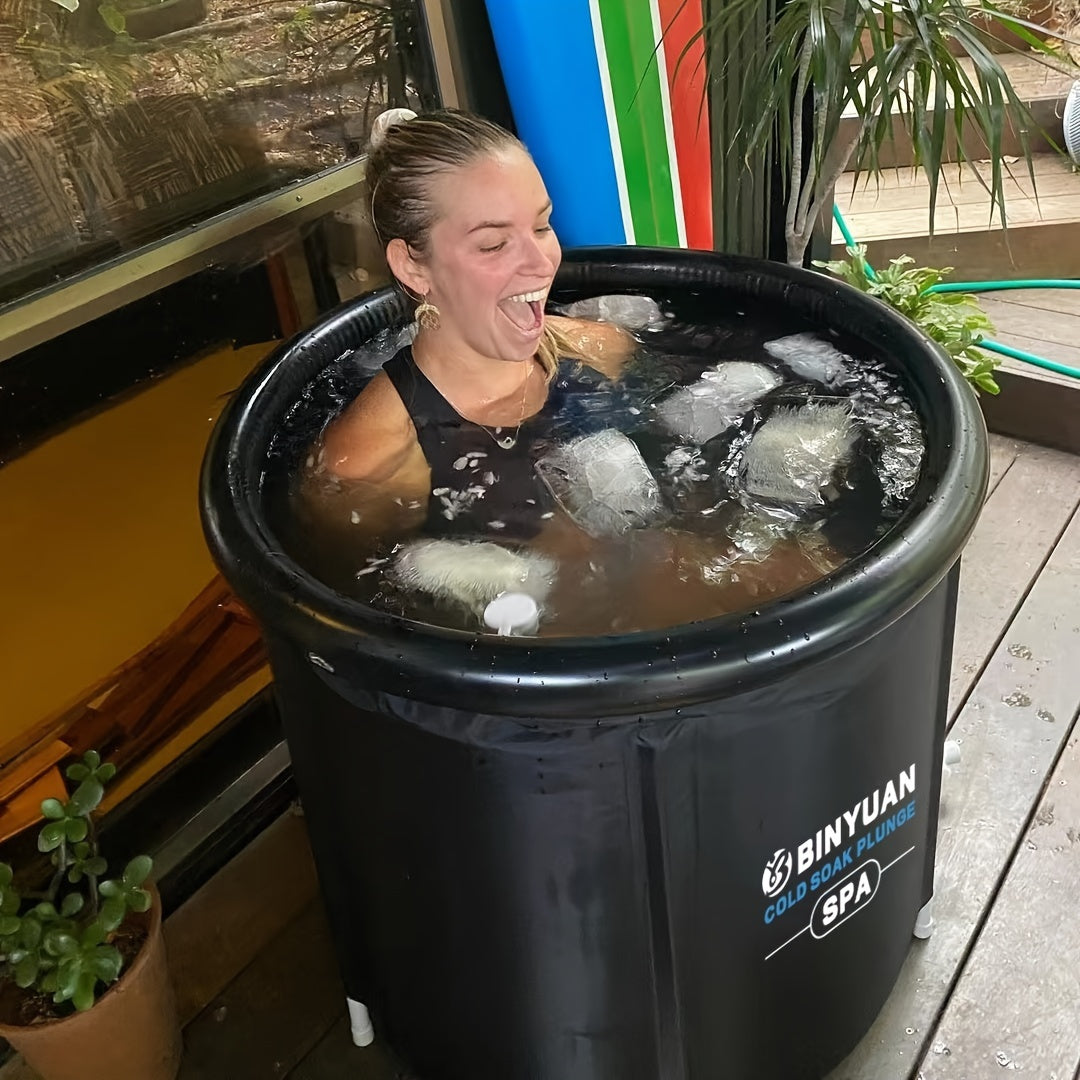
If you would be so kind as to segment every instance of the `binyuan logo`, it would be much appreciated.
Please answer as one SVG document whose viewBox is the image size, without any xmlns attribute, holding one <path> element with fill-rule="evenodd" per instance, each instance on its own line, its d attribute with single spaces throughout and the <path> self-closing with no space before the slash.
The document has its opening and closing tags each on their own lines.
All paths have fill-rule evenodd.
<svg viewBox="0 0 1080 1080">
<path fill-rule="evenodd" d="M 763 893 L 769 898 L 775 897 L 781 893 L 790 879 L 793 867 L 793 858 L 791 852 L 787 849 L 778 849 L 771 857 L 766 864 L 762 879 L 762 885 Z"/>
</svg>

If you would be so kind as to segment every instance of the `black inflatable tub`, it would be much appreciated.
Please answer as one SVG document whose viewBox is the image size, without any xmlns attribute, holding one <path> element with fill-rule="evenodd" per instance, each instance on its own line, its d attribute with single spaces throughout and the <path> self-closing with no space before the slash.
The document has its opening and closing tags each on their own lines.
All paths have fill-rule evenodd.
<svg viewBox="0 0 1080 1080">
<path fill-rule="evenodd" d="M 908 950 L 917 913 L 930 900 L 959 554 L 978 515 L 987 479 L 986 432 L 974 398 L 944 354 L 886 307 L 822 275 L 720 254 L 626 247 L 568 252 L 558 283 L 560 297 L 675 287 L 698 290 L 723 305 L 763 301 L 887 353 L 904 375 L 928 434 L 923 473 L 906 514 L 871 550 L 822 584 L 748 614 L 656 632 L 582 640 L 499 639 L 431 628 L 384 616 L 334 593 L 282 553 L 265 512 L 262 482 L 268 445 L 307 382 L 344 353 L 405 316 L 399 297 L 387 290 L 340 308 L 274 353 L 242 386 L 214 432 L 203 467 L 202 502 L 206 536 L 223 573 L 263 627 L 347 996 L 370 1007 L 375 1026 L 422 1080 L 784 1080 L 821 1076 L 853 1047 L 881 1009 Z"/>
</svg>

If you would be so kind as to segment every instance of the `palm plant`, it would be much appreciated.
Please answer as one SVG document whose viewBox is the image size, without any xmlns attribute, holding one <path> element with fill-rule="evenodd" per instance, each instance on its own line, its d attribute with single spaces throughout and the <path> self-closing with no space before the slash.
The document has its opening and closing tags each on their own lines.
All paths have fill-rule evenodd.
<svg viewBox="0 0 1080 1080">
<path fill-rule="evenodd" d="M 947 149 L 953 138 L 958 159 L 963 161 L 965 132 L 973 130 L 987 149 L 988 175 L 979 177 L 1004 225 L 1005 211 L 1002 141 L 1011 122 L 1017 128 L 1033 184 L 1034 174 L 1025 134 L 1035 123 L 989 45 L 988 21 L 1004 22 L 1037 55 L 1050 62 L 1055 55 L 1041 28 L 987 0 L 786 0 L 758 49 L 730 48 L 733 41 L 744 47 L 762 0 L 718 0 L 707 7 L 704 31 L 710 74 L 740 94 L 731 146 L 735 160 L 750 162 L 772 145 L 787 183 L 785 234 L 788 262 L 801 266 L 816 222 L 830 206 L 834 186 L 844 171 L 878 173 L 880 148 L 893 136 L 895 116 L 912 140 L 916 161 L 930 181 L 930 233 Z M 858 118 L 848 129 L 840 122 L 846 116 Z M 728 58 L 735 52 L 739 58 L 737 71 Z"/>
</svg>

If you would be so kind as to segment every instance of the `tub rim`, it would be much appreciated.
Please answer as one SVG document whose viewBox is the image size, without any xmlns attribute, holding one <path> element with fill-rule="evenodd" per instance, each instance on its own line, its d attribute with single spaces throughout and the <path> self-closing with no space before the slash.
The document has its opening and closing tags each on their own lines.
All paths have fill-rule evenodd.
<svg viewBox="0 0 1080 1080">
<path fill-rule="evenodd" d="M 989 468 L 985 425 L 974 394 L 943 350 L 887 305 L 832 277 L 782 264 L 712 252 L 630 246 L 568 249 L 552 294 L 648 291 L 642 286 L 721 288 L 753 300 L 782 299 L 804 317 L 832 325 L 896 356 L 928 434 L 921 480 L 905 513 L 869 550 L 815 584 L 767 603 L 754 613 L 731 614 L 670 628 L 588 638 L 508 639 L 411 623 L 337 594 L 280 550 L 259 499 L 266 453 L 274 422 L 284 416 L 302 386 L 335 359 L 406 313 L 401 294 L 390 287 L 338 306 L 313 326 L 280 345 L 249 375 L 222 413 L 207 445 L 200 481 L 200 507 L 206 541 L 223 574 L 272 639 L 283 637 L 303 649 L 326 681 L 346 678 L 387 694 L 507 716 L 565 720 L 663 711 L 753 689 L 841 654 L 905 615 L 937 585 L 956 561 L 974 526 L 984 498 Z"/>
</svg>

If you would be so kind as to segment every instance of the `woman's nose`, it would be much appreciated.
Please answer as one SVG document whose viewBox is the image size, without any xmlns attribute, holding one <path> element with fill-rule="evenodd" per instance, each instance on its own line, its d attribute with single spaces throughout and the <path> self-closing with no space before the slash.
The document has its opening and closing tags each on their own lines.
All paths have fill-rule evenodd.
<svg viewBox="0 0 1080 1080">
<path fill-rule="evenodd" d="M 546 277 L 552 276 L 557 267 L 558 263 L 550 250 L 551 244 L 550 240 L 551 234 L 540 235 L 530 234 L 526 242 L 523 254 L 523 264 L 521 268 L 523 273 Z"/>
</svg>

